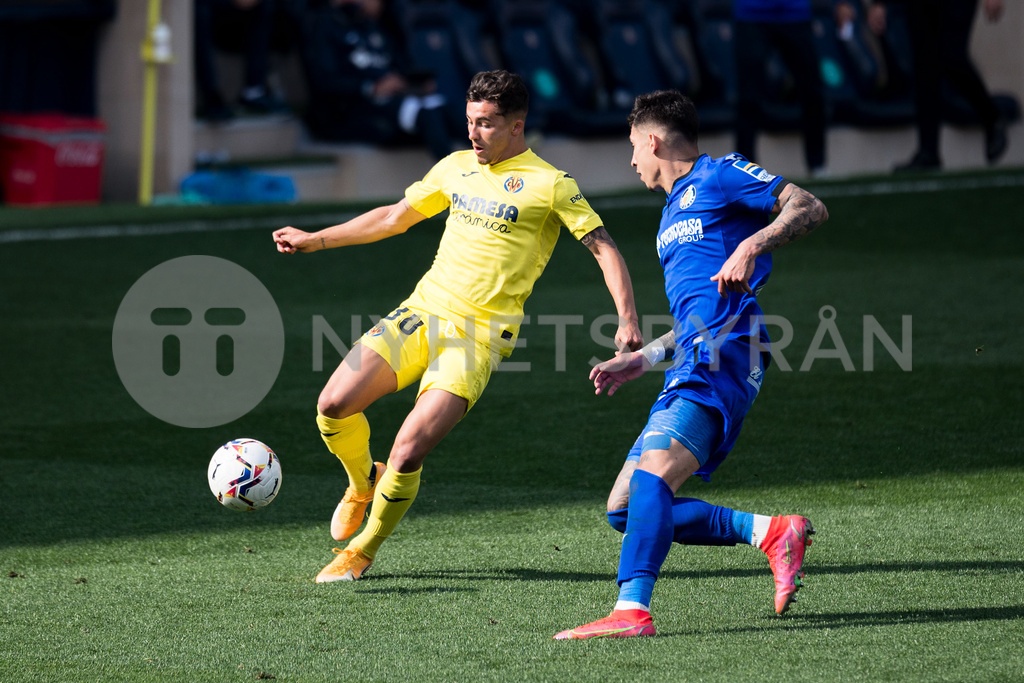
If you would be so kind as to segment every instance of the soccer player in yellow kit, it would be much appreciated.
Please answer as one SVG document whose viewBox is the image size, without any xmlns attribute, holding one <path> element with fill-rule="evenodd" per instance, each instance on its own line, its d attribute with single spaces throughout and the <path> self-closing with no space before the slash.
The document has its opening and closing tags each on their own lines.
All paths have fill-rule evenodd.
<svg viewBox="0 0 1024 683">
<path fill-rule="evenodd" d="M 620 319 L 615 341 L 620 348 L 636 349 L 642 343 L 630 278 L 622 256 L 573 178 L 542 160 L 526 146 L 524 131 L 529 95 L 520 76 L 501 70 L 478 73 L 468 87 L 466 110 L 470 150 L 456 152 L 438 162 L 423 179 L 410 186 L 399 203 L 373 209 L 349 221 L 311 233 L 287 226 L 272 233 L 278 250 L 287 254 L 369 243 L 406 232 L 416 224 L 447 209 L 449 214 L 433 264 L 404 303 L 361 337 L 334 372 L 319 396 L 317 424 L 328 449 L 341 460 L 350 483 L 332 518 L 331 534 L 338 541 L 348 539 L 360 528 L 368 506 L 373 505 L 365 528 L 316 576 L 316 582 L 353 581 L 364 574 L 417 495 L 424 458 L 478 400 L 493 370 L 514 348 L 525 303 L 551 255 L 563 225 L 595 255 Z M 379 398 L 419 381 L 417 401 L 397 433 L 386 465 L 373 461 L 369 449 L 369 425 L 362 411 Z"/>
</svg>

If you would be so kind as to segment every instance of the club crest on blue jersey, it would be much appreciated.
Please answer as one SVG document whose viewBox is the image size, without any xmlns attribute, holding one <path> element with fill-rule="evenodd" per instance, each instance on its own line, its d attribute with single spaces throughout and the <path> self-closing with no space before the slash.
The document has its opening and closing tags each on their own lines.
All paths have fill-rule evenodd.
<svg viewBox="0 0 1024 683">
<path fill-rule="evenodd" d="M 504 188 L 508 193 L 517 193 L 521 191 L 525 184 L 523 178 L 520 176 L 513 175 L 505 179 Z"/>
<path fill-rule="evenodd" d="M 760 166 L 752 162 L 742 158 L 738 158 L 733 164 L 736 168 L 761 181 L 767 183 L 776 178 L 776 176 L 768 172 Z"/>
<path fill-rule="evenodd" d="M 682 211 L 690 207 L 694 202 L 696 198 L 696 187 L 693 185 L 689 185 L 683 193 L 679 201 L 679 206 Z"/>
</svg>

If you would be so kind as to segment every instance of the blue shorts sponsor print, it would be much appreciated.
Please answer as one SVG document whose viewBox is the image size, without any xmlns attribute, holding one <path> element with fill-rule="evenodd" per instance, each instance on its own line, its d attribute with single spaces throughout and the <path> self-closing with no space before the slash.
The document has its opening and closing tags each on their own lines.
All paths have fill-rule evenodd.
<svg viewBox="0 0 1024 683">
<path fill-rule="evenodd" d="M 628 454 L 626 459 L 639 460 L 642 452 L 661 446 L 664 442 L 655 435 L 665 434 L 685 445 L 697 458 L 701 466 L 696 473 L 707 481 L 731 450 L 740 432 L 743 421 L 759 392 L 764 372 L 770 361 L 770 353 L 752 347 L 747 338 L 725 340 L 712 349 L 710 345 L 699 344 L 677 357 L 675 366 L 669 373 L 670 380 L 650 411 L 648 422 Z"/>
</svg>

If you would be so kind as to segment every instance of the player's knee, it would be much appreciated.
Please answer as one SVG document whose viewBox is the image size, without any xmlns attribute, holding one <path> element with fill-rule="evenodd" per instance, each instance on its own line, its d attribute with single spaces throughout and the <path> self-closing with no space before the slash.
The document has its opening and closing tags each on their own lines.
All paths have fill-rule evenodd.
<svg viewBox="0 0 1024 683">
<path fill-rule="evenodd" d="M 327 417 L 338 419 L 340 416 L 340 406 L 333 396 L 325 390 L 318 396 L 317 407 L 318 413 Z"/>
<path fill-rule="evenodd" d="M 351 402 L 345 399 L 345 397 L 325 387 L 318 398 L 317 407 L 319 414 L 332 418 L 339 419 L 347 417 L 360 411 L 351 409 Z"/>
<path fill-rule="evenodd" d="M 396 441 L 389 456 L 388 466 L 400 473 L 410 473 L 415 471 L 420 468 L 427 454 L 426 450 L 414 440 L 400 438 Z"/>
</svg>

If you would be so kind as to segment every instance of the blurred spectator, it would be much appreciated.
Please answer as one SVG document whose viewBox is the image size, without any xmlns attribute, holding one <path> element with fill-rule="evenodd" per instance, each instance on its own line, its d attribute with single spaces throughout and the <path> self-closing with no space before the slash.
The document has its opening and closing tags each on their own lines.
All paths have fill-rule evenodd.
<svg viewBox="0 0 1024 683">
<path fill-rule="evenodd" d="M 774 48 L 793 76 L 800 101 L 804 156 L 807 169 L 812 176 L 825 175 L 825 137 L 826 121 L 824 92 L 811 21 L 811 0 L 734 0 L 734 39 L 737 81 L 737 106 L 735 128 L 735 150 L 747 158 L 756 161 L 756 137 L 763 115 L 760 104 L 765 98 L 765 66 Z"/>
<path fill-rule="evenodd" d="M 383 145 L 400 145 L 420 142 L 427 146 L 435 158 L 441 159 L 452 151 L 454 130 L 449 132 L 444 98 L 436 92 L 436 82 L 431 74 L 411 69 L 405 64 L 396 35 L 385 20 L 383 0 L 327 0 L 319 6 L 312 7 L 304 21 L 301 40 L 309 93 L 308 125 L 314 137 L 325 140 L 363 141 Z"/>
<path fill-rule="evenodd" d="M 270 90 L 267 83 L 269 68 L 270 46 L 277 6 L 276 0 L 194 0 L 194 62 L 199 101 L 197 112 L 199 118 L 211 121 L 223 121 L 232 118 L 235 112 L 228 104 L 221 90 L 216 65 L 217 37 L 222 33 L 240 36 L 244 62 L 244 84 L 237 101 L 244 111 L 256 114 L 266 114 L 285 110 L 285 106 Z"/>
<path fill-rule="evenodd" d="M 942 113 L 942 85 L 944 81 L 963 97 L 974 111 L 984 127 L 984 153 L 988 163 L 995 163 L 1004 153 L 1008 143 L 1006 123 L 969 55 L 969 42 L 979 0 L 902 0 L 906 7 L 913 56 L 915 111 L 918 142 L 917 150 L 909 161 L 894 168 L 896 172 L 940 169 L 942 165 L 939 150 L 940 128 Z M 869 12 L 869 25 L 878 34 L 884 33 L 886 28 L 886 2 L 874 1 Z M 1003 0 L 984 0 L 983 9 L 989 21 L 998 21 L 1003 11 Z"/>
</svg>

